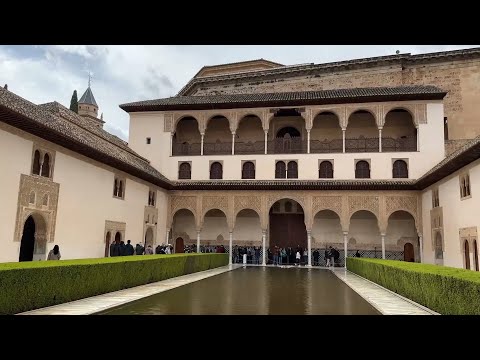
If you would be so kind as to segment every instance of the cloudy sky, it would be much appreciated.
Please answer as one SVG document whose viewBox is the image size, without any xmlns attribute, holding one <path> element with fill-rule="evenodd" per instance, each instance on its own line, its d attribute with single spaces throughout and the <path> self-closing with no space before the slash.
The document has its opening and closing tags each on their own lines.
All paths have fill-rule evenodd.
<svg viewBox="0 0 480 360">
<path fill-rule="evenodd" d="M 117 106 L 122 103 L 174 96 L 202 66 L 234 62 L 262 58 L 287 65 L 306 63 L 320 63 L 394 54 L 398 50 L 402 53 L 410 53 L 414 54 L 459 49 L 479 46 L 472 45 L 358 45 L 266 46 L 257 45 L 253 46 L 188 45 L 172 46 L 112 46 L 68 45 L 46 46 L 0 46 L 0 86 L 6 83 L 11 91 L 37 104 L 56 101 L 68 107 L 73 90 L 77 90 L 79 99 L 87 87 L 89 70 L 93 75 L 92 90 L 99 106 L 99 112 L 104 114 L 105 129 L 127 141 L 129 116 Z"/>
</svg>

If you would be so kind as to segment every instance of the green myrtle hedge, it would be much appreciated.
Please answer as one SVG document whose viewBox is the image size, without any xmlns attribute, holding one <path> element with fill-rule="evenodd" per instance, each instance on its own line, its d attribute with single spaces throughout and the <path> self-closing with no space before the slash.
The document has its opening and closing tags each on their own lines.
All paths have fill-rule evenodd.
<svg viewBox="0 0 480 360">
<path fill-rule="evenodd" d="M 228 254 L 215 254 L 187 254 L 149 255 L 92 259 L 86 259 L 51 261 L 42 261 L 0 264 L 0 314 L 13 314 L 119 290 L 218 267 L 228 264 Z"/>
<path fill-rule="evenodd" d="M 424 264 L 390 260 L 358 258 L 347 258 L 347 266 L 348 270 L 357 274 L 401 295 L 444 315 L 466 315 L 480 314 L 480 273 L 475 271 L 429 264 Z"/>
</svg>

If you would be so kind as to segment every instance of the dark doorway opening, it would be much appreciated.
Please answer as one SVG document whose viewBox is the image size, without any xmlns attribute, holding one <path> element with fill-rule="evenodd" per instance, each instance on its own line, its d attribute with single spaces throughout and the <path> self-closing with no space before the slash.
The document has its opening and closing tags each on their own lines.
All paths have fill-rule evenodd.
<svg viewBox="0 0 480 360">
<path fill-rule="evenodd" d="M 271 207 L 269 215 L 269 226 L 270 230 L 269 235 L 269 246 L 272 250 L 276 245 L 280 248 L 286 248 L 290 247 L 294 249 L 298 247 L 304 250 L 307 246 L 307 233 L 304 218 L 303 210 L 300 204 L 292 200 L 280 200 Z"/>
<path fill-rule="evenodd" d="M 415 262 L 414 249 L 413 244 L 409 243 L 405 243 L 404 248 L 404 261 L 409 262 Z"/>
<path fill-rule="evenodd" d="M 35 222 L 32 216 L 29 216 L 25 222 L 21 242 L 19 260 L 20 262 L 25 261 L 32 261 L 33 257 L 35 238 L 35 234 L 36 226 Z"/>
<path fill-rule="evenodd" d="M 176 239 L 175 244 L 175 253 L 184 253 L 184 242 L 183 238 L 180 237 Z"/>
</svg>

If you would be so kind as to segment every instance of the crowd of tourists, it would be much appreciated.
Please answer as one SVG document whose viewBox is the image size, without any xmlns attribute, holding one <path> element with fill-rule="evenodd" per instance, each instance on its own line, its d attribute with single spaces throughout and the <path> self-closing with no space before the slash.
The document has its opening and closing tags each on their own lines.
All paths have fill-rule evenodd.
<svg viewBox="0 0 480 360">
<path fill-rule="evenodd" d="M 150 244 L 145 247 L 145 246 L 137 242 L 135 249 L 131 243 L 131 240 L 127 240 L 127 244 L 124 243 L 124 241 L 116 241 L 111 244 L 109 249 L 110 257 L 122 256 L 141 255 L 162 254 L 169 254 L 173 253 L 173 247 L 170 245 L 158 245 L 154 250 Z"/>
</svg>

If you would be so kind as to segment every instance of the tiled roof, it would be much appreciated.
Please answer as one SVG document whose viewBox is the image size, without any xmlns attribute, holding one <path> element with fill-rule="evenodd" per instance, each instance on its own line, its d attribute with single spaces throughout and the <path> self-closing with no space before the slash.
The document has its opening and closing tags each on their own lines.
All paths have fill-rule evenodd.
<svg viewBox="0 0 480 360">
<path fill-rule="evenodd" d="M 175 182 L 175 190 L 200 190 L 198 189 L 210 190 L 283 190 L 291 188 L 297 190 L 388 190 L 392 189 L 401 190 L 415 190 L 414 184 L 416 180 L 403 180 L 399 179 L 385 180 L 363 179 L 345 180 L 311 180 L 283 179 L 281 180 L 227 180 L 179 181 Z"/>
<path fill-rule="evenodd" d="M 178 96 L 188 95 L 196 86 L 202 84 L 227 82 L 233 80 L 244 79 L 245 81 L 249 79 L 273 77 L 281 75 L 291 74 L 292 76 L 311 75 L 315 75 L 326 72 L 365 67 L 371 67 L 380 64 L 410 64 L 437 61 L 442 61 L 446 59 L 455 59 L 469 57 L 480 57 L 480 48 L 470 48 L 466 49 L 414 55 L 409 53 L 357 59 L 319 64 L 306 64 L 294 65 L 270 69 L 245 72 L 246 73 L 238 73 L 218 75 L 214 75 L 197 78 L 193 78 L 179 91 Z"/>
<path fill-rule="evenodd" d="M 109 134 L 101 128 L 90 128 L 78 118 L 76 114 L 69 114 L 72 120 L 68 120 L 60 113 L 66 111 L 57 105 L 46 104 L 39 106 L 34 104 L 5 89 L 0 88 L 0 120 L 6 123 L 91 158 L 159 186 L 167 188 L 171 188 L 171 182 L 150 165 L 148 161 L 126 147 L 125 143 Z M 54 113 L 58 110 L 58 114 Z"/>
<path fill-rule="evenodd" d="M 480 136 L 477 137 L 468 142 L 440 162 L 418 179 L 415 184 L 418 189 L 422 190 L 451 174 L 472 162 L 480 158 Z"/>
<path fill-rule="evenodd" d="M 427 85 L 411 85 L 413 86 L 389 87 L 359 88 L 315 91 L 293 92 L 265 93 L 236 94 L 200 96 L 180 96 L 160 99 L 135 102 L 119 105 L 122 109 L 128 112 L 143 111 L 155 111 L 185 109 L 193 110 L 199 109 L 247 107 L 305 105 L 358 102 L 422 99 L 442 99 L 447 93 L 435 86 Z"/>
<path fill-rule="evenodd" d="M 89 86 L 78 102 L 80 104 L 90 104 L 98 107 L 92 92 L 90 86 Z"/>
</svg>

